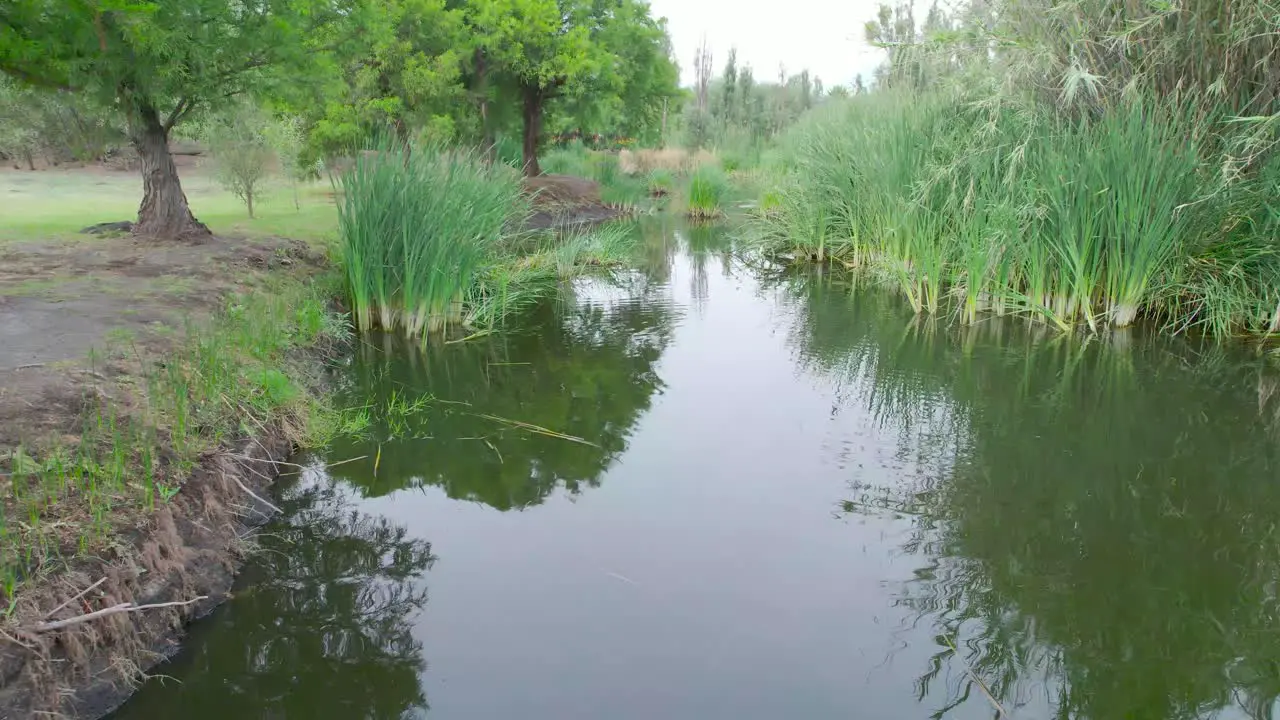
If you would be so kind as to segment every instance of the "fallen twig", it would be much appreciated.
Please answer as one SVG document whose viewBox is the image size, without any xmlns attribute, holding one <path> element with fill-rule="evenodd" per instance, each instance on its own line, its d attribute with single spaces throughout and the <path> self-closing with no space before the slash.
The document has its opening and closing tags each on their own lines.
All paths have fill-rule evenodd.
<svg viewBox="0 0 1280 720">
<path fill-rule="evenodd" d="M 121 613 L 189 605 L 209 598 L 202 595 L 190 600 L 185 601 L 139 605 L 131 603 L 123 603 L 107 608 L 63 620 L 41 623 L 32 628 L 31 632 L 40 633 L 56 630 L 108 616 Z"/>
<path fill-rule="evenodd" d="M 274 465 L 285 465 L 305 469 L 305 466 L 280 460 L 272 460 L 268 458 L 256 458 L 245 455 L 230 453 L 224 453 L 225 457 L 246 461 L 256 462 Z"/>
<path fill-rule="evenodd" d="M 99 585 L 106 581 L 106 576 L 100 579 L 44 615 L 42 619 L 47 619 L 88 593 Z"/>
<path fill-rule="evenodd" d="M 284 513 L 281 509 L 259 496 L 242 483 L 238 478 L 232 475 L 231 478 L 245 493 L 278 513 Z M 223 477 L 226 477 L 225 472 Z"/>
</svg>

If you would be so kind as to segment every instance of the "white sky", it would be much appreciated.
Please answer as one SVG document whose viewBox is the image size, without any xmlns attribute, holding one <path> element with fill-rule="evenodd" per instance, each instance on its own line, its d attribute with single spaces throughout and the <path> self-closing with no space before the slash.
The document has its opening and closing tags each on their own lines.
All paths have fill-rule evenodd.
<svg viewBox="0 0 1280 720">
<path fill-rule="evenodd" d="M 737 47 L 739 65 L 750 64 L 757 79 L 776 81 L 780 62 L 784 64 L 789 75 L 808 69 L 822 79 L 825 87 L 850 84 L 859 72 L 866 81 L 883 58 L 883 52 L 868 45 L 863 36 L 865 23 L 875 17 L 880 0 L 649 0 L 654 17 L 666 17 L 682 76 L 682 84 L 692 85 L 694 55 L 704 35 L 712 51 L 714 75 L 721 75 L 730 47 Z"/>
</svg>

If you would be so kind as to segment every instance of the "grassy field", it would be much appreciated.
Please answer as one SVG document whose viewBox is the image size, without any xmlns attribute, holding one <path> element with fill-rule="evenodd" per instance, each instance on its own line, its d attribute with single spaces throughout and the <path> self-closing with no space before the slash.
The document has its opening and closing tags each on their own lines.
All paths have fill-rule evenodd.
<svg viewBox="0 0 1280 720">
<path fill-rule="evenodd" d="M 0 242 L 73 237 L 83 227 L 97 223 L 135 219 L 142 192 L 141 179 L 137 173 L 89 168 L 68 170 L 58 169 L 34 171 L 0 170 Z M 285 182 L 277 182 L 269 186 L 263 196 L 255 201 L 256 219 L 250 220 L 242 202 L 217 184 L 208 173 L 199 168 L 182 168 L 183 186 L 195 215 L 217 234 L 254 237 L 281 236 L 311 241 L 328 239 L 337 231 L 337 211 L 330 197 L 331 187 L 327 181 L 300 185 L 297 190 L 298 208 L 294 202 L 294 189 Z"/>
</svg>

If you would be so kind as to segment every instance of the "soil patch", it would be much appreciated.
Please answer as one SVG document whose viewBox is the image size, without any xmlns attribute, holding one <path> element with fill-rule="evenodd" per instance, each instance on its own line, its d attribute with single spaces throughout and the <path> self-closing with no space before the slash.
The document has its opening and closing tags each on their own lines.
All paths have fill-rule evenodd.
<svg viewBox="0 0 1280 720">
<path fill-rule="evenodd" d="M 41 447 L 53 432 L 74 432 L 83 403 L 69 400 L 99 391 L 102 380 L 128 371 L 112 359 L 111 348 L 133 357 L 158 354 L 169 348 L 186 321 L 196 319 L 221 306 L 228 294 L 262 282 L 269 271 L 307 269 L 323 259 L 305 243 L 282 239 L 256 240 L 216 238 L 198 245 L 142 242 L 126 236 L 45 243 L 14 243 L 0 247 L 0 457 L 20 445 Z M 89 355 L 94 349 L 105 352 L 95 358 Z"/>
<path fill-rule="evenodd" d="M 35 563 L 15 590 L 0 585 L 0 719 L 42 716 L 98 718 L 126 698 L 143 672 L 171 652 L 184 624 L 225 598 L 250 527 L 265 520 L 267 506 L 260 500 L 297 430 L 280 423 L 257 423 L 253 440 L 234 450 L 215 447 L 196 459 L 176 494 L 147 507 L 107 499 L 105 512 L 73 494 L 56 495 L 38 510 L 42 542 L 37 555 L 54 560 Z M 0 247 L 0 506 L 12 531 L 27 519 L 9 511 L 29 501 L 18 463 L 43 462 L 43 451 L 78 446 L 94 408 L 110 407 L 123 424 L 146 392 L 144 372 L 162 368 L 176 347 L 236 293 L 269 291 L 284 278 L 307 277 L 323 266 L 323 256 L 304 243 L 280 238 L 262 240 L 216 237 L 199 244 L 141 241 L 129 236 L 88 236 L 77 240 L 9 243 Z M 163 452 L 143 465 L 164 471 L 176 460 Z M 79 530 L 90 524 L 103 529 L 87 547 Z M 132 492 L 152 481 L 126 476 Z M 121 612 L 123 603 L 165 607 Z M 105 610 L 111 613 L 85 622 L 75 618 Z M 42 623 L 73 620 L 62 628 L 42 627 Z"/>
<path fill-rule="evenodd" d="M 623 210 L 608 206 L 601 200 L 599 183 L 589 179 L 573 176 L 552 174 L 524 179 L 524 188 L 531 198 L 533 210 L 527 224 L 529 229 L 537 230 L 560 229 L 590 226 L 619 218 L 627 214 Z"/>
</svg>

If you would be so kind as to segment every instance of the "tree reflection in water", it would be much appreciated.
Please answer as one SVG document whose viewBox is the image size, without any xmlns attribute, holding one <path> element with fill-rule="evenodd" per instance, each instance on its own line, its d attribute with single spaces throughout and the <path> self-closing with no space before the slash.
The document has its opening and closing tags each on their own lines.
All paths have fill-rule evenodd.
<svg viewBox="0 0 1280 720">
<path fill-rule="evenodd" d="M 423 716 L 428 705 L 419 680 L 425 666 L 422 643 L 412 635 L 414 617 L 427 603 L 427 591 L 422 577 L 434 561 L 428 542 L 408 537 L 405 528 L 355 509 L 348 491 L 324 476 L 311 476 L 286 492 L 281 504 L 288 520 L 274 521 L 257 540 L 260 546 L 239 582 L 235 599 L 216 612 L 221 617 L 197 626 L 172 668 L 158 667 L 157 674 L 121 712 L 117 718 L 155 718 L 181 707 L 184 718 L 222 718 L 397 719 Z M 168 671 L 185 679 L 180 683 L 162 678 Z"/>
<path fill-rule="evenodd" d="M 368 407 L 373 425 L 365 435 L 339 438 L 326 451 L 332 462 L 363 457 L 331 469 L 367 496 L 381 496 L 407 487 L 438 486 L 452 498 L 481 502 L 504 511 L 537 505 L 559 487 L 572 494 L 599 483 L 602 474 L 626 448 L 629 436 L 663 385 L 654 368 L 670 339 L 676 314 L 670 303 L 643 297 L 544 306 L 534 311 L 523 330 L 457 344 L 422 347 L 392 336 L 372 336 L 349 368 L 343 404 Z"/>
<path fill-rule="evenodd" d="M 1275 377 L 1254 356 L 1231 349 L 1133 334 L 1100 339 L 1061 336 L 1014 322 L 963 328 L 908 321 L 893 303 L 872 293 L 837 292 L 807 278 L 798 285 L 801 302 L 792 338 L 803 362 L 848 379 L 847 400 L 865 406 L 911 455 L 916 473 L 883 486 L 860 484 L 845 504 L 846 512 L 889 509 L 913 524 L 906 550 L 926 560 L 898 598 L 918 626 L 933 626 L 938 648 L 916 684 L 919 696 L 933 705 L 934 718 L 950 717 L 958 706 L 974 704 L 992 715 L 995 709 L 972 678 L 980 677 L 1013 718 L 1195 718 L 1221 715 L 1272 718 L 1280 691 L 1280 492 L 1275 411 L 1268 394 Z"/>
</svg>

